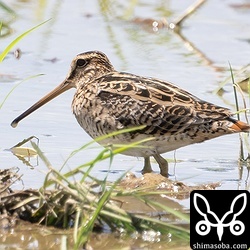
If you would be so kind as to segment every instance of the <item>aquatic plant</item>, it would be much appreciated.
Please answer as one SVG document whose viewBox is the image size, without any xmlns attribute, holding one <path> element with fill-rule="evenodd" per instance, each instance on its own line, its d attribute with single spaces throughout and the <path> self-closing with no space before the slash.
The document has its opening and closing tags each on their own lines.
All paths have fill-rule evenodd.
<svg viewBox="0 0 250 250">
<path fill-rule="evenodd" d="M 126 173 L 113 183 L 108 182 L 106 178 L 102 180 L 97 179 L 90 174 L 91 170 L 95 167 L 96 163 L 108 160 L 110 167 L 114 156 L 132 147 L 141 147 L 144 140 L 136 143 L 125 145 L 110 145 L 110 147 L 103 149 L 93 160 L 76 167 L 68 172 L 59 171 L 53 167 L 37 145 L 31 141 L 32 145 L 48 168 L 43 187 L 41 187 L 37 196 L 39 203 L 37 209 L 32 211 L 32 218 L 38 218 L 34 221 L 48 225 L 59 226 L 65 228 L 74 227 L 74 234 L 75 250 L 86 244 L 92 232 L 96 230 L 105 230 L 121 232 L 129 234 L 136 231 L 141 232 L 144 230 L 153 230 L 165 234 L 170 234 L 182 239 L 189 240 L 189 231 L 186 227 L 175 225 L 164 220 L 164 214 L 171 214 L 186 225 L 189 223 L 189 216 L 150 199 L 149 195 L 156 195 L 169 194 L 170 191 L 159 190 L 155 190 L 141 189 L 136 189 L 126 190 L 120 187 L 119 183 Z M 151 207 L 156 212 L 156 217 L 145 214 L 138 214 L 129 212 L 121 208 L 121 202 L 120 197 L 131 196 Z M 90 146 L 95 141 L 92 141 L 71 154 L 65 163 L 79 152 Z M 101 140 L 118 133 L 123 133 L 128 131 L 119 131 L 97 139 Z M 151 140 L 151 137 L 146 140 Z"/>
</svg>

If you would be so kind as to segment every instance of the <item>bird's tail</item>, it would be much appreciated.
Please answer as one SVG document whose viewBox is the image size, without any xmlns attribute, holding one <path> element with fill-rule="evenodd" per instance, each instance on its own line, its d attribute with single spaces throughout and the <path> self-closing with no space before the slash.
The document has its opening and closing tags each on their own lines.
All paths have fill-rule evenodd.
<svg viewBox="0 0 250 250">
<path fill-rule="evenodd" d="M 231 131 L 235 133 L 240 132 L 249 132 L 250 130 L 250 125 L 244 122 L 238 120 L 230 119 L 232 123 L 232 125 L 228 128 L 231 130 L 233 130 Z"/>
</svg>

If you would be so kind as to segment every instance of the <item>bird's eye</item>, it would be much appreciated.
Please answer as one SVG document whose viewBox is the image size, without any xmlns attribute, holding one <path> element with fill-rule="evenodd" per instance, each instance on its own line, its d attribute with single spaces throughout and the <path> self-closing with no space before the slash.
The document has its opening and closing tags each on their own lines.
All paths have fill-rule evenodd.
<svg viewBox="0 0 250 250">
<path fill-rule="evenodd" d="M 78 67 L 82 67 L 86 65 L 87 63 L 87 61 L 83 59 L 78 59 L 76 63 Z"/>
</svg>

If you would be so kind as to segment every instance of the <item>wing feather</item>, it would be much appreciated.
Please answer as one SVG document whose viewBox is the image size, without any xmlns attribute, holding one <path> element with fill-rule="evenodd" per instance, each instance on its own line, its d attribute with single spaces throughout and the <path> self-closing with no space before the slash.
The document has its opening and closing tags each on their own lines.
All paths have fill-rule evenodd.
<svg viewBox="0 0 250 250">
<path fill-rule="evenodd" d="M 118 127 L 125 127 L 141 125 L 148 125 L 146 130 L 148 134 L 155 134 L 156 132 L 161 134 L 168 133 L 174 134 L 191 126 L 197 125 L 214 120 L 224 118 L 231 115 L 229 110 L 204 101 L 170 83 L 152 78 L 146 78 L 126 73 L 120 73 L 116 72 L 105 75 L 97 80 L 98 92 L 97 97 L 100 98 L 102 106 L 108 110 L 109 115 L 115 118 L 119 124 Z"/>
</svg>

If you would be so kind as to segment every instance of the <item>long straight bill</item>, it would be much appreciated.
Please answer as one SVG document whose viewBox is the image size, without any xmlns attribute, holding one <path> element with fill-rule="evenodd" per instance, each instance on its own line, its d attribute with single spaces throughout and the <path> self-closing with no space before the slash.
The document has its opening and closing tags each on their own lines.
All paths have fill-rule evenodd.
<svg viewBox="0 0 250 250">
<path fill-rule="evenodd" d="M 19 122 L 27 116 L 32 113 L 39 108 L 59 95 L 64 92 L 73 87 L 69 82 L 65 81 L 63 82 L 53 90 L 42 98 L 28 109 L 19 116 L 12 121 L 11 125 L 14 129 L 18 124 Z"/>
</svg>

